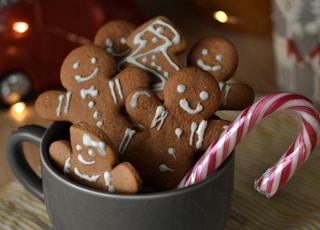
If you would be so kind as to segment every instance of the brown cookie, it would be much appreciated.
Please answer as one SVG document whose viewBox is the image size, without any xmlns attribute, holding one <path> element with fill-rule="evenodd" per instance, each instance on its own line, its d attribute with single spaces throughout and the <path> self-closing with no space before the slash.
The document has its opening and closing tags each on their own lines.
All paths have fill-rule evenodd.
<svg viewBox="0 0 320 230">
<path fill-rule="evenodd" d="M 226 81 L 231 78 L 235 71 L 237 67 L 238 63 L 238 55 L 236 50 L 233 44 L 224 37 L 216 36 L 212 36 L 199 40 L 191 49 L 188 55 L 187 64 L 189 66 L 196 66 L 208 72 L 214 76 L 218 81 Z"/>
<path fill-rule="evenodd" d="M 59 170 L 61 171 L 72 180 L 86 186 L 101 190 L 105 190 L 112 193 L 116 192 L 123 193 L 137 193 L 141 188 L 142 181 L 138 173 L 130 163 L 126 162 L 118 164 L 118 154 L 114 149 L 112 143 L 104 132 L 96 126 L 92 126 L 85 122 L 80 122 L 70 127 L 70 141 L 56 141 L 51 144 L 49 150 L 50 156 L 55 165 L 57 165 Z"/>
<path fill-rule="evenodd" d="M 38 115 L 44 119 L 56 121 L 68 121 L 75 124 L 79 121 L 85 121 L 92 125 L 96 125 L 107 133 L 108 136 L 114 144 L 119 152 L 125 146 L 127 141 L 131 138 L 135 131 L 132 125 L 122 114 L 125 102 L 125 98 L 131 90 L 141 87 L 148 87 L 149 83 L 147 72 L 136 67 L 127 68 L 114 76 L 116 72 L 116 65 L 112 55 L 102 48 L 94 45 L 88 45 L 79 47 L 72 51 L 65 59 L 61 68 L 61 82 L 67 91 L 52 90 L 46 91 L 37 97 L 35 108 Z"/>
<path fill-rule="evenodd" d="M 223 100 L 220 109 L 226 109 L 239 110 L 243 109 L 252 103 L 254 99 L 254 90 L 249 86 L 242 83 L 229 83 L 227 82 L 233 75 L 236 70 L 238 63 L 238 55 L 236 49 L 232 43 L 224 37 L 218 36 L 211 36 L 200 40 L 192 47 L 188 55 L 187 66 L 196 66 L 208 72 L 218 80 Z"/>
<path fill-rule="evenodd" d="M 241 110 L 245 108 L 251 104 L 254 100 L 255 95 L 254 91 L 249 85 L 241 83 L 227 83 L 220 81 L 219 84 L 221 92 L 222 98 L 222 104 L 221 104 L 219 109 L 222 110 Z"/>
<path fill-rule="evenodd" d="M 121 66 L 131 64 L 147 70 L 152 76 L 151 85 L 151 89 L 157 92 L 161 92 L 167 79 L 175 72 L 181 68 L 183 64 L 179 59 L 177 55 L 178 54 L 185 50 L 187 44 L 185 38 L 176 26 L 167 18 L 163 16 L 159 16 L 150 20 L 138 27 L 135 31 L 131 33 L 127 39 L 127 44 L 131 50 L 121 63 Z"/>
<path fill-rule="evenodd" d="M 136 29 L 136 25 L 133 24 L 125 20 L 113 20 L 109 22 L 108 22 L 99 29 L 95 36 L 94 40 L 94 44 L 102 47 L 108 51 L 116 60 L 120 60 L 123 57 L 128 54 L 130 50 L 126 43 L 127 39 L 128 36 Z"/>
<path fill-rule="evenodd" d="M 198 153 L 204 151 L 215 138 L 223 131 L 225 126 L 229 124 L 228 121 L 212 118 L 219 107 L 221 103 L 221 96 L 219 87 L 217 81 L 207 72 L 195 67 L 188 67 L 176 72 L 168 79 L 164 89 L 164 100 L 163 102 L 150 90 L 146 88 L 135 89 L 129 95 L 126 101 L 126 108 L 131 117 L 143 127 L 130 142 L 127 149 L 120 155 L 121 160 L 131 162 L 141 175 L 145 184 L 154 186 L 161 190 L 171 189 L 176 186 L 187 172 L 194 165 L 194 159 Z"/>
</svg>

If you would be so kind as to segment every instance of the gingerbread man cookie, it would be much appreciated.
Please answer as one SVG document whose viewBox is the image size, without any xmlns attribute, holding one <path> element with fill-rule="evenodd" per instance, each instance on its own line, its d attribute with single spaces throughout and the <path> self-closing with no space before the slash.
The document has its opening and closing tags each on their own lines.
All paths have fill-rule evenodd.
<svg viewBox="0 0 320 230">
<path fill-rule="evenodd" d="M 80 122 L 70 127 L 70 141 L 60 140 L 53 142 L 50 146 L 49 151 L 50 157 L 57 169 L 61 171 L 72 180 L 77 182 L 83 185 L 101 190 L 105 190 L 112 193 L 116 192 L 123 193 L 137 193 L 141 188 L 142 182 L 138 173 L 131 164 L 127 162 L 118 163 L 118 153 L 115 151 L 111 142 L 104 132 L 96 126 L 91 126 L 85 122 Z"/>
<path fill-rule="evenodd" d="M 239 83 L 231 83 L 227 82 L 233 75 L 237 67 L 238 63 L 238 55 L 236 50 L 232 43 L 223 37 L 217 36 L 212 36 L 199 40 L 191 49 L 188 55 L 187 66 L 196 66 L 208 72 L 218 80 L 223 100 L 220 109 L 243 109 L 253 102 L 254 97 L 254 93 L 253 89 L 249 86 L 245 84 Z"/>
<path fill-rule="evenodd" d="M 104 48 L 117 60 L 119 60 L 129 53 L 130 50 L 126 43 L 127 39 L 128 36 L 136 29 L 135 25 L 127 21 L 123 20 L 113 20 L 109 22 L 108 22 L 99 29 L 95 36 L 94 40 L 94 44 L 100 46 Z"/>
<path fill-rule="evenodd" d="M 67 91 L 52 90 L 43 92 L 36 100 L 35 107 L 37 114 L 44 119 L 59 121 L 68 121 L 75 124 L 79 121 L 87 121 L 89 124 L 97 126 L 106 132 L 108 136 L 114 144 L 119 152 L 134 135 L 135 131 L 131 124 L 122 114 L 122 109 L 124 108 L 125 98 L 130 91 L 139 87 L 148 87 L 149 83 L 147 72 L 136 67 L 127 68 L 115 76 L 116 70 L 116 64 L 114 59 L 107 51 L 100 47 L 93 45 L 87 45 L 76 48 L 65 59 L 61 68 L 61 82 Z"/>
<path fill-rule="evenodd" d="M 188 67 L 176 72 L 168 79 L 163 91 L 164 97 L 164 103 L 159 99 L 154 92 L 146 88 L 135 89 L 128 96 L 126 102 L 126 108 L 131 117 L 143 127 L 135 136 L 129 144 L 127 149 L 121 154 L 120 159 L 131 162 L 138 171 L 146 184 L 154 186 L 161 190 L 170 189 L 177 185 L 190 168 L 193 166 L 196 155 L 200 152 L 204 152 L 209 145 L 224 129 L 230 122 L 219 119 L 214 119 L 213 116 L 221 104 L 221 96 L 219 86 L 216 80 L 207 72 L 195 67 Z"/>
<path fill-rule="evenodd" d="M 139 27 L 132 33 L 131 33 L 127 39 L 127 44 L 131 49 L 130 53 L 127 55 L 121 63 L 121 65 L 128 64 L 132 64 L 144 69 L 152 74 L 151 89 L 157 92 L 161 92 L 168 77 L 173 73 L 183 67 L 183 64 L 176 55 L 185 50 L 187 44 L 185 38 L 175 25 L 170 20 L 163 16 L 159 16 L 145 23 Z"/>
</svg>

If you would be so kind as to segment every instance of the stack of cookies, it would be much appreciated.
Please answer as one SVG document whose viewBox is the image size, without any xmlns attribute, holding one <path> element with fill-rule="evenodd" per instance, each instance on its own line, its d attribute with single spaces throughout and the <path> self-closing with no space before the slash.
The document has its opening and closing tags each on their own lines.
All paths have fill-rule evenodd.
<svg viewBox="0 0 320 230">
<path fill-rule="evenodd" d="M 237 49 L 226 39 L 219 36 L 212 36 L 199 40 L 190 50 L 184 62 L 178 55 L 187 49 L 186 39 L 176 26 L 163 15 L 150 20 L 140 26 L 136 26 L 126 21 L 116 20 L 108 22 L 98 31 L 92 44 L 81 46 L 70 52 L 62 64 L 60 78 L 65 91 L 55 90 L 44 91 L 37 99 L 35 106 L 37 113 L 41 118 L 56 121 L 67 121 L 72 123 L 69 141 L 61 140 L 52 143 L 49 151 L 53 163 L 60 171 L 71 179 L 81 184 L 110 192 L 135 193 L 151 187 L 153 191 L 161 191 L 174 188 L 194 164 L 197 159 L 230 122 L 215 116 L 216 111 L 228 109 L 236 110 L 246 108 L 254 99 L 254 91 L 245 84 L 228 82 L 235 72 L 238 62 Z"/>
</svg>

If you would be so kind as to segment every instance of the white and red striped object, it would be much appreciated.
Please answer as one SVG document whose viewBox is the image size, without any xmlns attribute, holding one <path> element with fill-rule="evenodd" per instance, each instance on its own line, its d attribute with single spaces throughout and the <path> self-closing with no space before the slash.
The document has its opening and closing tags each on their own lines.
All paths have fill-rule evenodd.
<svg viewBox="0 0 320 230">
<path fill-rule="evenodd" d="M 218 168 L 230 154 L 241 140 L 263 119 L 271 115 L 279 113 L 290 113 L 298 115 L 298 121 L 300 125 L 300 130 L 296 139 L 288 149 L 277 162 L 262 175 L 261 178 L 255 181 L 255 188 L 260 192 L 268 197 L 273 195 L 286 183 L 308 158 L 317 144 L 319 138 L 320 128 L 320 119 L 319 114 L 314 104 L 304 96 L 292 93 L 275 93 L 262 98 L 252 105 L 246 108 L 225 130 L 210 146 L 194 166 L 183 179 L 178 186 L 178 188 L 184 187 L 198 182 L 206 178 Z"/>
</svg>

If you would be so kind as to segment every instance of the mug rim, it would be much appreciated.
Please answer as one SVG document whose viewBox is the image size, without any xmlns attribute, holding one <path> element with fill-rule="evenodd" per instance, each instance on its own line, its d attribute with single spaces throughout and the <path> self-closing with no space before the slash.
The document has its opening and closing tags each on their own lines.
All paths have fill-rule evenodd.
<svg viewBox="0 0 320 230">
<path fill-rule="evenodd" d="M 119 193 L 110 193 L 106 191 L 95 189 L 78 183 L 67 178 L 56 169 L 50 161 L 48 151 L 50 144 L 53 140 L 59 140 L 51 137 L 55 133 L 56 129 L 60 131 L 55 134 L 61 133 L 62 126 L 66 126 L 70 127 L 71 123 L 62 121 L 55 121 L 46 129 L 42 137 L 40 147 L 41 171 L 42 171 L 44 166 L 52 176 L 63 184 L 76 190 L 82 191 L 82 192 L 97 196 L 107 197 L 115 199 L 131 199 L 148 199 L 164 197 L 169 196 L 178 196 L 182 193 L 187 193 L 201 188 L 217 178 L 221 174 L 226 170 L 228 170 L 233 162 L 235 157 L 234 149 L 228 158 L 223 162 L 219 168 L 205 179 L 200 182 L 194 184 L 189 186 L 177 189 L 172 189 L 164 191 L 153 192 L 137 193 L 133 194 Z"/>
</svg>

